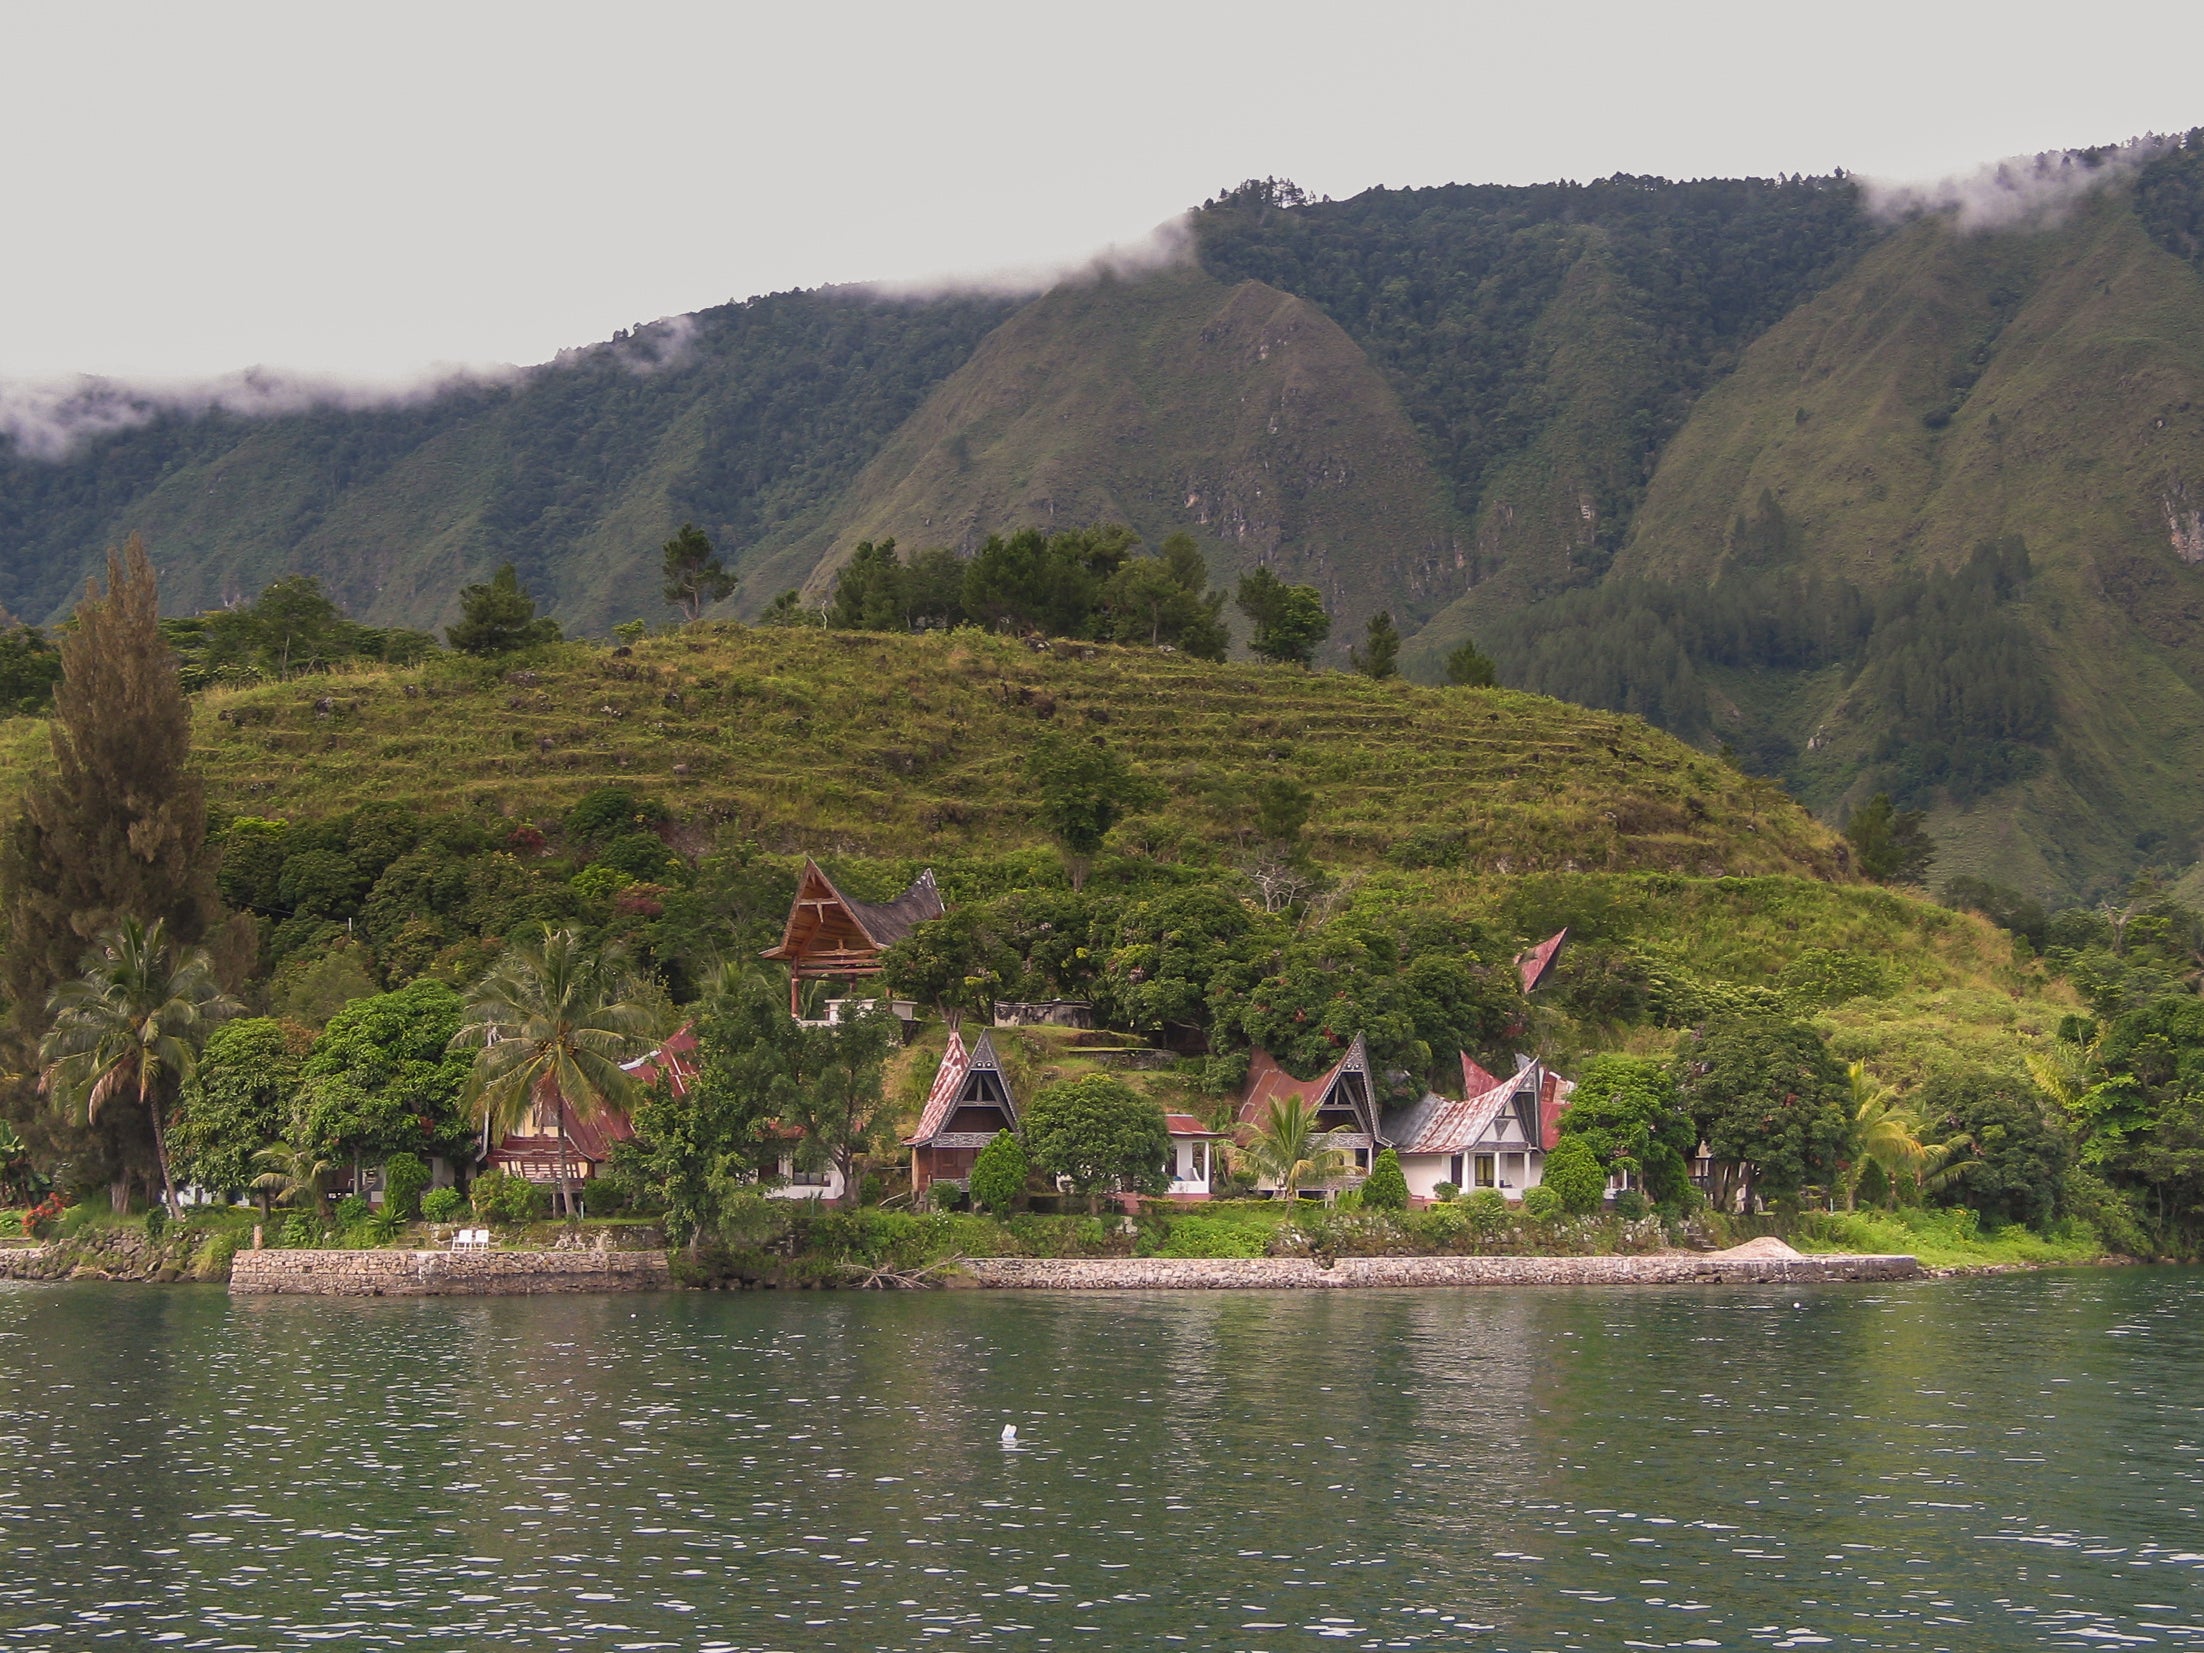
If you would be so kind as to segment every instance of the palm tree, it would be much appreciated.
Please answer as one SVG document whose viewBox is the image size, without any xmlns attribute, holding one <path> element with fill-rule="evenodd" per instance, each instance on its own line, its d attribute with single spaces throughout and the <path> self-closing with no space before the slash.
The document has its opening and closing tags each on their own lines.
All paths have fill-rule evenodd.
<svg viewBox="0 0 2204 1653">
<path fill-rule="evenodd" d="M 574 1208 L 568 1173 L 568 1120 L 592 1121 L 610 1105 L 627 1106 L 635 1085 L 621 1064 L 647 1053 L 659 1031 L 660 1018 L 644 987 L 618 951 L 593 952 L 572 929 L 546 929 L 539 937 L 514 944 L 476 986 L 450 1048 L 476 1048 L 477 1054 L 463 1095 L 494 1138 L 519 1127 L 539 1103 L 552 1105 L 558 1142 L 558 1186 L 562 1211 L 571 1219 Z"/>
<path fill-rule="evenodd" d="M 1284 1200 L 1294 1200 L 1303 1186 L 1328 1183 L 1346 1174 L 1349 1163 L 1346 1152 L 1336 1144 L 1336 1131 L 1318 1129 L 1316 1110 L 1298 1097 L 1272 1098 L 1251 1142 L 1233 1150 L 1236 1161 L 1258 1180 L 1271 1180 Z"/>
<path fill-rule="evenodd" d="M 1854 1061 L 1847 1067 L 1856 1153 L 1842 1172 L 1846 1210 L 1856 1209 L 1858 1187 L 1868 1161 L 1877 1164 L 1894 1181 L 1905 1171 L 1920 1176 L 1931 1151 L 1919 1138 L 1921 1123 L 1915 1114 L 1901 1105 L 1896 1089 L 1873 1078 L 1862 1061 Z"/>
<path fill-rule="evenodd" d="M 203 949 L 173 949 L 160 920 L 148 928 L 132 916 L 100 938 L 80 978 L 61 983 L 47 1000 L 51 1027 L 40 1045 L 41 1088 L 72 1109 L 81 1101 L 86 1122 L 96 1121 L 116 1098 L 132 1095 L 149 1120 L 170 1217 L 181 1216 L 167 1152 L 163 1114 L 166 1098 L 192 1074 L 199 1052 L 215 1025 L 241 1009 L 216 983 L 210 958 Z"/>
<path fill-rule="evenodd" d="M 298 1208 L 310 1206 L 318 1216 L 323 1214 L 324 1180 L 334 1163 L 311 1149 L 283 1140 L 256 1150 L 254 1161 L 269 1167 L 253 1179 L 249 1188 L 259 1197 L 264 1221 L 270 1213 L 271 1204 Z"/>
</svg>

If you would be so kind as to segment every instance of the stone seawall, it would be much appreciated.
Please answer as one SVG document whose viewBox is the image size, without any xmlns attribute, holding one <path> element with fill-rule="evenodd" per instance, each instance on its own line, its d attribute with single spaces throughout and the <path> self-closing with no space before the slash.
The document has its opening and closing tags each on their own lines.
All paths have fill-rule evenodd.
<svg viewBox="0 0 2204 1653">
<path fill-rule="evenodd" d="M 663 1252 L 574 1250 L 465 1252 L 430 1251 L 270 1249 L 238 1252 L 231 1265 L 231 1293 L 368 1296 L 481 1295 L 663 1290 L 671 1286 L 667 1261 Z"/>
<path fill-rule="evenodd" d="M 1616 1256 L 1341 1257 L 1328 1268 L 1308 1259 L 1247 1258 L 1237 1259 L 969 1259 L 961 1266 L 978 1285 L 996 1289 L 1099 1290 L 1214 1289 L 1336 1289 L 1364 1287 L 1790 1283 L 1908 1280 L 1924 1276 L 1918 1261 L 1910 1256 L 1797 1256 L 1781 1258 L 1685 1253 Z"/>
</svg>

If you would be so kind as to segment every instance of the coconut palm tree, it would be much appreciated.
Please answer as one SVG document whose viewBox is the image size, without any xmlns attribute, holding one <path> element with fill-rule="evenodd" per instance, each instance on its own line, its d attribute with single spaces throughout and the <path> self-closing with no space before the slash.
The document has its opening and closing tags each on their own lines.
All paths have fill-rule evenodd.
<svg viewBox="0 0 2204 1653">
<path fill-rule="evenodd" d="M 1876 1163 L 1892 1181 L 1908 1171 L 1920 1179 L 1931 1150 L 1919 1138 L 1921 1123 L 1917 1116 L 1902 1105 L 1896 1089 L 1875 1079 L 1861 1061 L 1848 1064 L 1855 1153 L 1842 1172 L 1846 1210 L 1855 1210 L 1858 1188 L 1868 1162 Z"/>
<path fill-rule="evenodd" d="M 1238 1166 L 1259 1180 L 1272 1181 L 1283 1200 L 1294 1200 L 1303 1186 L 1326 1184 L 1348 1173 L 1348 1153 L 1336 1144 L 1336 1132 L 1317 1128 L 1317 1111 L 1299 1097 L 1272 1098 L 1252 1140 L 1232 1151 Z"/>
<path fill-rule="evenodd" d="M 254 1161 L 267 1167 L 248 1185 L 259 1200 L 264 1221 L 270 1214 L 271 1205 L 282 1205 L 296 1209 L 310 1208 L 318 1215 L 324 1214 L 324 1181 L 334 1164 L 310 1148 L 281 1140 L 255 1151 Z"/>
<path fill-rule="evenodd" d="M 216 1025 L 241 1009 L 216 982 L 210 957 L 203 949 L 177 950 L 159 920 L 149 928 L 130 916 L 101 936 L 80 977 L 60 984 L 48 999 L 49 1030 L 40 1045 L 41 1089 L 72 1110 L 80 1106 L 87 1122 L 97 1121 L 118 1099 L 133 1098 L 150 1123 L 169 1216 L 181 1215 L 167 1151 L 164 1112 L 168 1100 L 193 1071 L 200 1051 Z"/>
<path fill-rule="evenodd" d="M 551 1108 L 558 1142 L 558 1186 L 562 1211 L 571 1219 L 575 1213 L 568 1171 L 569 1122 L 595 1120 L 609 1105 L 626 1107 L 635 1085 L 621 1064 L 647 1053 L 661 1031 L 659 1010 L 648 989 L 617 950 L 592 951 L 573 929 L 546 929 L 540 936 L 513 944 L 474 989 L 450 1048 L 477 1050 L 463 1096 L 495 1138 L 519 1127 L 539 1104 Z"/>
</svg>

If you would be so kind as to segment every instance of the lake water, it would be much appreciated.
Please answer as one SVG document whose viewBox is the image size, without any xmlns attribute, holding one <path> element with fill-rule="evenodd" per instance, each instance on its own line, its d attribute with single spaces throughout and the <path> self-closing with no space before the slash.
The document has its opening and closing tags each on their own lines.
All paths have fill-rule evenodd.
<svg viewBox="0 0 2204 1653">
<path fill-rule="evenodd" d="M 1871 1287 L 1091 1295 L 853 1293 L 384 1301 L 238 1299 L 209 1288 L 0 1287 L 0 1648 L 873 1649 L 1759 1648 L 1961 1649 L 2204 1644 L 2204 1275 L 2132 1268 Z"/>
</svg>

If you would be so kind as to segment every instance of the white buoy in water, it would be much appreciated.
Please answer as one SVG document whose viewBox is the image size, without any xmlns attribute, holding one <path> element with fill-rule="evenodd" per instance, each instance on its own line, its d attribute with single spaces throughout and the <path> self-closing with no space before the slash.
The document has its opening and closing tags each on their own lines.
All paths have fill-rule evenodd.
<svg viewBox="0 0 2204 1653">
<path fill-rule="evenodd" d="M 1017 1444 L 1017 1427 L 1013 1424 L 1005 1424 L 1001 1434 L 1001 1444 L 1007 1448 L 1014 1448 Z"/>
</svg>

